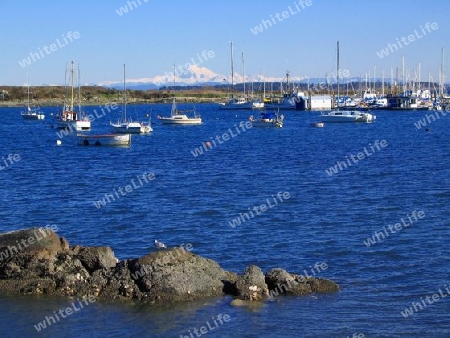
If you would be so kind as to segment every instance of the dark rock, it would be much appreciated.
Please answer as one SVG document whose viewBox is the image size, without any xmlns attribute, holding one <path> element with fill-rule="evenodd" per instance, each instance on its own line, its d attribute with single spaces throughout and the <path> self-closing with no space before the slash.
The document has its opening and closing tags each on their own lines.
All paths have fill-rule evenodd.
<svg viewBox="0 0 450 338">
<path fill-rule="evenodd" d="M 220 296 L 224 294 L 224 281 L 235 276 L 223 270 L 216 262 L 193 254 L 181 248 L 172 248 L 152 253 L 130 262 L 129 266 L 132 278 L 135 279 L 140 291 L 144 293 L 144 299 L 150 301 L 185 301 Z"/>
<path fill-rule="evenodd" d="M 291 274 L 282 269 L 277 268 L 271 270 L 266 274 L 265 279 L 269 289 L 269 298 L 271 298 L 280 295 L 305 295 L 314 292 L 331 292 L 338 291 L 339 289 L 338 285 L 331 281 L 326 279 L 309 277 L 305 277 L 301 275 Z"/>
<path fill-rule="evenodd" d="M 181 247 L 157 251 L 136 259 L 118 262 L 110 247 L 83 247 L 79 246 L 69 247 L 68 241 L 47 229 L 34 229 L 22 230 L 0 235 L 0 290 L 4 293 L 19 294 L 41 294 L 83 297 L 95 297 L 113 300 L 137 300 L 149 302 L 186 301 L 220 296 L 224 294 L 233 295 L 246 302 L 240 303 L 236 301 L 235 305 L 252 303 L 274 296 L 274 290 L 279 290 L 277 294 L 305 294 L 313 292 L 329 292 L 339 290 L 338 286 L 330 280 L 315 278 L 307 278 L 289 273 L 281 269 L 273 269 L 265 276 L 259 267 L 253 265 L 249 266 L 242 276 L 223 270 L 217 262 L 193 254 Z"/>
<path fill-rule="evenodd" d="M 267 285 L 265 281 L 265 277 L 263 273 L 260 268 L 254 265 L 247 267 L 247 268 L 242 276 L 239 276 L 235 284 L 236 289 L 237 293 L 237 297 L 242 300 L 246 300 L 259 301 L 263 300 L 268 294 L 268 289 Z"/>
<path fill-rule="evenodd" d="M 118 261 L 110 247 L 84 247 L 78 249 L 75 256 L 77 257 L 90 273 L 100 269 L 108 269 L 114 267 Z"/>
<path fill-rule="evenodd" d="M 334 282 L 330 280 L 321 278 L 315 278 L 311 283 L 311 287 L 313 292 L 324 293 L 331 292 L 335 292 L 339 291 L 339 286 Z"/>
<path fill-rule="evenodd" d="M 28 252 L 34 252 L 38 253 L 44 251 L 48 253 L 55 253 L 63 250 L 59 236 L 49 229 L 41 228 L 34 228 L 30 229 L 21 230 L 3 234 L 0 235 L 0 258 L 3 260 L 7 259 L 19 253 Z"/>
</svg>

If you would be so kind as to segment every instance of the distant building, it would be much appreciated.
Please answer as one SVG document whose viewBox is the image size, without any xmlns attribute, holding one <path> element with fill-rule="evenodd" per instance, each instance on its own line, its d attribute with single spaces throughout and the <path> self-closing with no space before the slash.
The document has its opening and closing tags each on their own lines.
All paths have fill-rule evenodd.
<svg viewBox="0 0 450 338">
<path fill-rule="evenodd" d="M 313 110 L 331 110 L 332 108 L 332 100 L 331 96 L 321 95 L 310 96 L 310 109 Z"/>
</svg>

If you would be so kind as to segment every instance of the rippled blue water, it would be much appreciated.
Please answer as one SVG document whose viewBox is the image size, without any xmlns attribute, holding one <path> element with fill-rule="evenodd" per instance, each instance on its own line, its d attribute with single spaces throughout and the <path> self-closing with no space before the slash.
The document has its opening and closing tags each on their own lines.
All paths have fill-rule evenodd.
<svg viewBox="0 0 450 338">
<path fill-rule="evenodd" d="M 336 294 L 277 298 L 259 308 L 245 309 L 230 307 L 228 297 L 196 303 L 171 306 L 150 306 L 96 302 L 38 334 L 50 336 L 118 336 L 178 337 L 192 333 L 220 314 L 228 314 L 232 320 L 208 332 L 208 336 L 278 337 L 283 336 L 351 337 L 355 334 L 383 337 L 448 337 L 450 333 L 450 298 L 442 297 L 405 319 L 400 312 L 413 303 L 444 290 L 450 283 L 449 176 L 449 118 L 442 117 L 429 125 L 430 131 L 418 130 L 414 124 L 429 112 L 376 112 L 377 120 L 374 124 L 339 125 L 328 124 L 323 128 L 311 128 L 308 122 L 319 113 L 307 112 L 286 112 L 285 128 L 279 129 L 249 129 L 197 157 L 190 153 L 197 147 L 247 120 L 251 112 L 223 112 L 207 104 L 196 106 L 206 122 L 202 126 L 182 127 L 161 126 L 155 118 L 152 135 L 133 137 L 131 148 L 78 147 L 73 136 L 63 137 L 61 146 L 56 145 L 56 131 L 50 127 L 50 117 L 44 122 L 22 122 L 18 108 L 0 108 L 1 157 L 18 153 L 21 159 L 0 172 L 1 232 L 56 223 L 60 235 L 74 245 L 110 245 L 119 259 L 142 256 L 152 250 L 154 238 L 173 246 L 191 242 L 196 253 L 218 261 L 223 268 L 241 273 L 248 264 L 256 264 L 266 271 L 276 266 L 295 273 L 310 272 L 315 263 L 326 263 L 328 268 L 317 275 L 337 281 L 343 290 Z M 33 326 L 55 311 L 68 306 L 74 300 L 28 297 L 0 297 L 0 331 L 3 336 L 38 335 Z M 363 243 L 375 233 L 406 218 L 414 211 L 424 211 L 425 217 L 370 247 Z M 143 173 L 155 173 L 154 180 L 97 210 L 93 203 L 127 185 Z M 234 228 L 228 223 L 249 209 L 265 203 L 279 192 L 289 192 L 290 198 Z M 169 114 L 170 105 L 129 106 L 129 113 L 139 115 Z M 371 154 L 330 177 L 325 170 L 362 152 L 365 148 Z M 93 132 L 107 131 L 109 120 L 117 120 L 118 112 L 94 121 Z M 385 140 L 388 146 L 371 149 L 377 141 Z M 56 112 L 55 108 L 47 108 L 46 113 Z"/>
</svg>

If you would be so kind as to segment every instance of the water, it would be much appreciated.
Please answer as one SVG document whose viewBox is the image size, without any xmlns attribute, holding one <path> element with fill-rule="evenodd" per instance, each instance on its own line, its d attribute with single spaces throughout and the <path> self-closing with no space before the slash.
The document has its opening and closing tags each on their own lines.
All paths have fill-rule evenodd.
<svg viewBox="0 0 450 338">
<path fill-rule="evenodd" d="M 319 114 L 312 112 L 285 112 L 286 122 L 283 129 L 242 129 L 240 134 L 223 141 L 223 134 L 235 134 L 240 122 L 246 122 L 251 112 L 219 112 L 215 106 L 204 104 L 196 107 L 206 122 L 201 126 L 161 126 L 154 117 L 153 134 L 133 137 L 131 148 L 76 147 L 74 136 L 63 137 L 61 146 L 56 145 L 56 130 L 51 129 L 49 116 L 42 122 L 24 122 L 15 108 L 0 108 L 1 157 L 18 153 L 21 159 L 0 172 L 1 232 L 56 223 L 59 234 L 73 244 L 96 246 L 110 245 L 119 259 L 138 257 L 152 251 L 154 238 L 173 246 L 191 242 L 195 253 L 218 261 L 224 269 L 242 273 L 248 264 L 256 264 L 266 271 L 277 266 L 296 273 L 316 271 L 313 264 L 326 263 L 327 268 L 316 275 L 337 281 L 341 288 L 340 293 L 299 297 L 281 297 L 252 309 L 232 308 L 228 297 L 187 304 L 151 306 L 134 303 L 96 302 L 38 333 L 45 336 L 118 336 L 176 337 L 193 335 L 209 322 L 208 336 L 276 337 L 280 336 L 352 337 L 362 333 L 367 337 L 446 337 L 450 335 L 450 298 L 445 288 L 450 284 L 449 234 L 449 118 L 444 116 L 429 124 L 430 132 L 413 125 L 428 112 L 375 112 L 377 120 L 374 124 L 328 125 L 323 128 L 311 128 L 308 122 Z M 0 331 L 2 336 L 39 335 L 34 326 L 55 311 L 68 307 L 75 300 L 43 297 L 9 297 L 1 296 Z M 426 216 L 369 247 L 364 244 L 374 233 L 411 217 L 413 211 L 423 211 Z M 128 185 L 143 173 L 154 173 L 155 179 L 97 209 L 94 203 Z M 274 198 L 278 192 L 287 192 L 291 196 L 232 229 L 229 222 Z M 130 115 L 169 115 L 170 104 L 147 106 L 128 106 Z M 414 302 L 419 303 L 440 290 L 444 293 L 436 300 L 404 319 L 401 313 Z M 93 122 L 93 131 L 107 131 L 109 121 L 118 119 L 119 111 Z M 190 151 L 217 137 L 222 142 L 195 158 Z M 329 176 L 325 170 L 346 159 L 352 165 Z M 230 315 L 229 322 L 217 323 L 217 315 Z M 366 151 L 364 158 L 351 162 L 360 153 Z M 375 146 L 377 140 L 387 147 Z"/>
</svg>

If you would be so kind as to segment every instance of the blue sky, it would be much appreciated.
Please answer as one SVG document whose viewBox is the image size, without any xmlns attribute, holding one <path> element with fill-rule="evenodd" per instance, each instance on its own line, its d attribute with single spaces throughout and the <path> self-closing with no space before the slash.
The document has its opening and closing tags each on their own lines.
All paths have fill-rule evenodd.
<svg viewBox="0 0 450 338">
<path fill-rule="evenodd" d="M 29 73 L 33 84 L 63 84 L 65 65 L 71 60 L 79 61 L 83 83 L 95 84 L 104 81 L 122 79 L 122 64 L 127 64 L 127 78 L 146 78 L 171 72 L 174 64 L 185 64 L 204 51 L 213 51 L 215 56 L 202 64 L 218 74 L 230 74 L 230 40 L 234 42 L 236 71 L 241 71 L 240 56 L 244 52 L 246 75 L 257 77 L 262 71 L 266 76 L 283 77 L 287 69 L 294 76 L 322 77 L 336 71 L 336 40 L 340 41 L 340 69 L 348 69 L 352 77 L 364 76 L 375 69 L 377 77 L 381 77 L 382 69 L 389 78 L 391 67 L 401 69 L 401 58 L 404 54 L 406 67 L 413 71 L 420 62 L 422 79 L 427 79 L 429 72 L 437 81 L 441 57 L 441 48 L 445 49 L 445 69 L 450 71 L 449 19 L 450 4 L 448 0 L 421 1 L 389 0 L 311 0 L 310 6 L 300 6 L 300 0 L 218 1 L 155 1 L 135 0 L 137 7 L 121 15 L 115 11 L 133 2 L 126 0 L 96 1 L 92 0 L 36 1 L 22 0 L 0 0 L 0 28 L 2 32 L 0 62 L 0 85 L 23 85 Z M 415 34 L 416 29 L 420 37 L 381 58 L 376 53 L 410 34 Z M 40 49 L 44 56 L 23 67 L 18 63 Z M 277 23 L 255 35 L 251 29 L 272 18 Z M 421 29 L 428 23 L 436 23 L 438 28 L 424 35 Z M 78 32 L 78 39 L 67 40 L 67 32 Z M 287 10 L 287 17 L 279 21 L 275 16 Z M 48 46 L 48 55 L 43 52 L 44 46 Z M 55 44 L 53 52 L 49 49 L 50 44 Z"/>
</svg>

